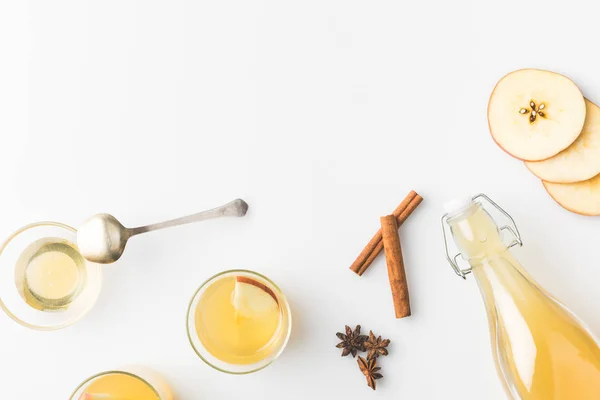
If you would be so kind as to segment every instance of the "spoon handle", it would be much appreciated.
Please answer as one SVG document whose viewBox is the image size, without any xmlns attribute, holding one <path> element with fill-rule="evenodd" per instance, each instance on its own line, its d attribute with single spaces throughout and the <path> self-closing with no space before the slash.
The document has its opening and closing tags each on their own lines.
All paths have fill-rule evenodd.
<svg viewBox="0 0 600 400">
<path fill-rule="evenodd" d="M 140 227 L 128 229 L 129 237 L 156 230 L 162 229 L 205 220 L 228 216 L 241 217 L 245 215 L 248 209 L 248 205 L 243 199 L 237 199 L 222 206 L 209 210 L 190 215 L 167 221 Z"/>
</svg>

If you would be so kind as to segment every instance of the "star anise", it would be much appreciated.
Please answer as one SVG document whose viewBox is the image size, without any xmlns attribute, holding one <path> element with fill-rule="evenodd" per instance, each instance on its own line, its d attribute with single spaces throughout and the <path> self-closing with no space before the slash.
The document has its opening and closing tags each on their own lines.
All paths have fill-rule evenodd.
<svg viewBox="0 0 600 400">
<path fill-rule="evenodd" d="M 365 341 L 364 345 L 368 353 L 367 359 L 375 359 L 381 355 L 386 356 L 388 355 L 388 351 L 386 347 L 391 343 L 389 339 L 382 340 L 381 336 L 375 337 L 372 331 L 370 331 L 369 338 Z"/>
<path fill-rule="evenodd" d="M 352 354 L 353 357 L 356 357 L 358 351 L 365 351 L 364 344 L 368 337 L 368 336 L 360 334 L 361 325 L 357 325 L 353 332 L 350 327 L 346 325 L 345 330 L 345 334 L 341 333 L 337 333 L 336 336 L 342 341 L 335 346 L 338 348 L 343 348 L 342 357 Z"/>
<path fill-rule="evenodd" d="M 376 362 L 378 361 L 374 358 L 368 359 L 366 360 L 359 355 L 357 362 L 361 371 L 365 376 L 367 380 L 368 386 L 375 390 L 376 390 L 376 380 L 383 378 L 382 374 L 378 372 L 381 368 L 377 366 Z"/>
</svg>

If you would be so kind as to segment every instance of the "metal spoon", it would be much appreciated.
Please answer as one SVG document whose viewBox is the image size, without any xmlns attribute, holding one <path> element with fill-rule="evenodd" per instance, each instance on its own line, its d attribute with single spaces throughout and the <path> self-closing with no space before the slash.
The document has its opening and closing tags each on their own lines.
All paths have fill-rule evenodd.
<svg viewBox="0 0 600 400">
<path fill-rule="evenodd" d="M 112 263 L 118 260 L 123 253 L 129 238 L 136 235 L 160 229 L 227 216 L 241 217 L 245 215 L 248 209 L 248 205 L 243 199 L 237 199 L 220 207 L 183 217 L 155 224 L 134 228 L 126 228 L 113 216 L 109 214 L 97 214 L 88 219 L 77 231 L 77 244 L 83 257 L 92 262 L 104 264 Z"/>
</svg>

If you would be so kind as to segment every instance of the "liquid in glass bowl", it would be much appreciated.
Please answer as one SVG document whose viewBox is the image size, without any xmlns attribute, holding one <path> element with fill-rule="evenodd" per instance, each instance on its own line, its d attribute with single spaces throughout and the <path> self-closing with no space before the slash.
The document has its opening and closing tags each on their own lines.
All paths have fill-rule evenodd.
<svg viewBox="0 0 600 400">
<path fill-rule="evenodd" d="M 0 248 L 0 307 L 17 322 L 29 328 L 40 330 L 51 330 L 63 328 L 78 321 L 91 310 L 97 299 L 101 289 L 102 277 L 101 266 L 84 259 L 79 252 L 76 244 L 76 230 L 69 226 L 55 222 L 40 222 L 23 227 L 8 238 Z"/>
</svg>

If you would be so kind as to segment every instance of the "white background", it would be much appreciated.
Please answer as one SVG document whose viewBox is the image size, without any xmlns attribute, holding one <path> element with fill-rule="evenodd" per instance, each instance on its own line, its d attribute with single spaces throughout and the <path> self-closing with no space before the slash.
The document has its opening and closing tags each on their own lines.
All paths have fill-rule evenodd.
<svg viewBox="0 0 600 400">
<path fill-rule="evenodd" d="M 439 222 L 443 202 L 457 195 L 485 192 L 511 212 L 521 228 L 526 246 L 517 255 L 534 276 L 600 334 L 598 244 L 598 219 L 574 215 L 557 206 L 527 169 L 497 148 L 489 136 L 486 117 L 487 99 L 497 79 L 516 68 L 533 67 L 555 70 L 573 78 L 592 101 L 600 102 L 597 11 L 586 1 L 275 1 L 1 0 L 0 9 L 0 234 L 3 238 L 27 222 L 52 219 L 76 226 L 93 213 L 109 211 L 130 227 L 192 213 L 241 197 L 252 206 L 247 218 L 212 221 L 135 238 L 118 264 L 106 267 L 103 293 L 93 311 L 77 325 L 54 333 L 29 331 L 0 314 L 0 398 L 10 400 L 64 400 L 87 375 L 131 363 L 149 366 L 164 374 L 181 400 L 222 399 L 504 399 L 492 362 L 485 312 L 474 281 L 456 278 L 444 258 Z M 228 376 L 208 368 L 192 351 L 185 333 L 186 306 L 194 290 L 208 277 L 225 268 L 254 268 L 281 284 L 294 310 L 293 338 L 276 364 L 251 376 Z M 401 230 L 414 316 L 395 321 L 383 257 L 360 279 L 347 269 L 378 226 L 380 216 L 390 213 L 411 188 L 421 193 L 426 200 Z M 391 355 L 381 362 L 385 376 L 374 393 L 368 388 L 353 359 L 339 357 L 335 332 L 356 323 L 392 339 Z"/>
</svg>

